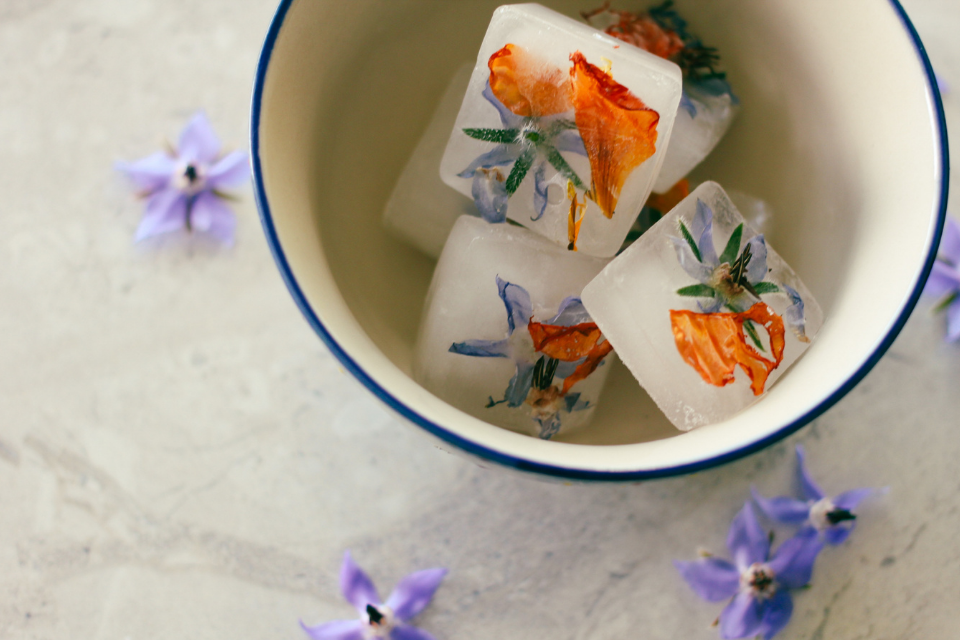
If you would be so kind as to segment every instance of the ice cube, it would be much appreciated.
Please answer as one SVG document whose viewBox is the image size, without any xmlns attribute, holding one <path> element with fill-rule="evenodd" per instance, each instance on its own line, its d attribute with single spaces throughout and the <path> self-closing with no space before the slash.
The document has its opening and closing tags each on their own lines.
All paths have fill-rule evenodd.
<svg viewBox="0 0 960 640">
<path fill-rule="evenodd" d="M 425 388 L 457 408 L 493 424 L 546 439 L 563 430 L 584 426 L 589 422 L 614 355 L 578 299 L 582 289 L 610 260 L 570 252 L 526 229 L 510 224 L 490 224 L 476 217 L 462 216 L 455 224 L 438 263 L 427 298 L 415 350 L 414 376 Z"/>
<path fill-rule="evenodd" d="M 509 218 L 563 246 L 601 257 L 615 255 L 650 192 L 668 145 L 682 90 L 681 71 L 676 64 L 622 42 L 591 27 L 536 4 L 500 6 L 494 13 L 441 164 L 442 179 L 465 195 L 473 197 L 482 215 L 489 220 Z"/>
<path fill-rule="evenodd" d="M 748 226 L 720 186 L 706 181 L 601 272 L 581 293 L 585 306 L 633 374 L 675 426 L 684 431 L 726 419 L 755 402 L 806 349 L 823 322 L 822 310 L 799 278 L 759 234 Z"/>
<path fill-rule="evenodd" d="M 652 190 L 657 193 L 663 193 L 669 190 L 707 157 L 726 133 L 739 110 L 739 102 L 724 79 L 713 79 L 699 82 L 685 80 L 683 84 L 683 94 L 677 114 L 671 139 L 659 174 Z"/>
<path fill-rule="evenodd" d="M 447 236 L 460 215 L 479 215 L 472 199 L 451 188 L 440 179 L 439 170 L 441 159 L 473 69 L 473 64 L 467 64 L 457 71 L 444 93 L 424 133 L 400 175 L 384 210 L 383 223 L 391 232 L 435 259 L 440 255 Z"/>
</svg>

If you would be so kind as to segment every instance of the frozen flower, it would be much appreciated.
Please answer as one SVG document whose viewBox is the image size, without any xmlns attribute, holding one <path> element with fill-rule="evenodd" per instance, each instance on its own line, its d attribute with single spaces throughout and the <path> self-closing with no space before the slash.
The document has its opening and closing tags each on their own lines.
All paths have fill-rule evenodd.
<svg viewBox="0 0 960 640">
<path fill-rule="evenodd" d="M 622 186 L 632 171 L 655 153 L 658 131 L 659 114 L 648 107 L 626 87 L 616 82 L 610 73 L 588 62 L 582 53 L 578 51 L 571 55 L 573 66 L 570 72 L 573 89 L 572 99 L 574 104 L 576 125 L 583 139 L 591 169 L 591 196 L 607 218 L 613 217 Z"/>
<path fill-rule="evenodd" d="M 689 228 L 681 221 L 678 228 L 683 238 L 672 237 L 678 260 L 684 271 L 700 283 L 682 288 L 676 292 L 680 295 L 712 299 L 707 305 L 698 304 L 704 313 L 714 313 L 724 306 L 735 312 L 742 311 L 759 301 L 762 294 L 780 292 L 776 284 L 763 281 L 767 274 L 767 251 L 763 234 L 755 235 L 743 244 L 744 225 L 739 225 L 732 233 L 720 255 L 716 251 L 713 235 L 713 213 L 709 206 L 698 198 L 696 212 Z"/>
<path fill-rule="evenodd" d="M 804 499 L 785 497 L 765 498 L 753 488 L 753 496 L 761 510 L 774 520 L 788 524 L 801 525 L 800 534 L 818 537 L 831 545 L 839 545 L 847 539 L 854 527 L 856 516 L 852 512 L 862 500 L 875 491 L 871 489 L 856 489 L 844 492 L 833 498 L 827 497 L 809 475 L 805 462 L 805 453 L 802 446 L 798 444 L 796 451 L 798 466 L 798 479 Z"/>
<path fill-rule="evenodd" d="M 746 638 L 761 635 L 768 640 L 782 630 L 791 617 L 793 605 L 789 590 L 801 588 L 809 583 L 820 544 L 815 536 L 798 534 L 784 543 L 770 556 L 770 537 L 761 529 L 751 506 L 747 502 L 732 522 L 727 541 L 732 561 L 709 556 L 690 562 L 675 561 L 675 565 L 687 583 L 700 597 L 711 602 L 730 601 L 719 617 L 720 636 L 725 639 Z"/>
<path fill-rule="evenodd" d="M 425 630 L 406 624 L 428 605 L 447 572 L 444 568 L 435 568 L 412 573 L 401 580 L 385 602 L 381 601 L 371 580 L 364 571 L 356 565 L 348 550 L 345 554 L 340 573 L 340 589 L 347 601 L 355 607 L 359 614 L 359 619 L 336 621 L 310 627 L 301 622 L 301 626 L 313 640 L 370 640 L 374 638 L 396 640 L 434 640 L 433 636 Z"/>
<path fill-rule="evenodd" d="M 488 63 L 491 73 L 482 95 L 498 112 L 503 129 L 464 128 L 464 134 L 479 141 L 496 143 L 495 147 L 478 157 L 458 175 L 463 178 L 472 178 L 471 192 L 482 217 L 489 222 L 505 222 L 508 200 L 532 170 L 534 178 L 534 221 L 542 217 L 547 205 L 547 175 L 545 170 L 548 165 L 584 191 L 585 186 L 560 152 L 568 152 L 586 155 L 583 142 L 573 121 L 562 117 L 562 113 L 570 110 L 570 85 L 562 70 L 545 65 L 524 49 L 510 43 L 490 56 Z"/>
<path fill-rule="evenodd" d="M 530 295 L 524 288 L 497 277 L 498 293 L 505 306 L 507 315 L 507 337 L 497 340 L 474 339 L 451 344 L 449 352 L 478 357 L 511 358 L 516 367 L 501 400 L 489 399 L 488 407 L 506 403 L 508 407 L 517 408 L 526 404 L 533 420 L 539 425 L 539 436 L 547 440 L 560 430 L 560 411 L 570 412 L 586 409 L 589 405 L 580 399 L 580 393 L 570 393 L 573 386 L 590 375 L 613 349 L 609 341 L 605 340 L 578 297 L 568 297 L 561 302 L 557 313 L 545 323 L 534 321 Z M 556 379 L 563 379 L 562 385 L 555 384 Z"/>
<path fill-rule="evenodd" d="M 221 144 L 204 113 L 199 111 L 191 119 L 180 134 L 176 149 L 156 153 L 136 161 L 118 163 L 117 168 L 126 174 L 146 198 L 146 208 L 135 237 L 137 241 L 153 236 L 185 228 L 207 233 L 225 243 L 232 243 L 236 224 L 234 214 L 224 202 L 222 190 L 240 185 L 248 179 L 249 171 L 246 152 L 240 150 L 221 156 Z"/>
<path fill-rule="evenodd" d="M 935 308 L 936 311 L 946 310 L 947 322 L 946 338 L 950 341 L 957 341 L 960 337 L 960 224 L 948 216 L 939 247 L 939 252 L 924 290 L 925 294 L 939 297 L 940 299 Z"/>
</svg>

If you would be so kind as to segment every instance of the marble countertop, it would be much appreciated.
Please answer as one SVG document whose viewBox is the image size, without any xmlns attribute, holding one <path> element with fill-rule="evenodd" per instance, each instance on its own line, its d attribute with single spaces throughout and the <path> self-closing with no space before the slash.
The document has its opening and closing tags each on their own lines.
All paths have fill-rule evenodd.
<svg viewBox="0 0 960 640">
<path fill-rule="evenodd" d="M 710 624 L 722 608 L 694 598 L 671 566 L 674 558 L 691 558 L 699 546 L 723 552 L 727 526 L 753 485 L 769 495 L 786 491 L 793 468 L 793 446 L 805 444 L 814 473 L 829 492 L 860 486 L 890 487 L 888 495 L 864 504 L 857 531 L 845 546 L 824 551 L 810 589 L 796 595 L 794 621 L 779 638 L 954 638 L 960 616 L 960 473 L 960 392 L 960 346 L 942 342 L 943 323 L 923 301 L 882 362 L 846 398 L 792 438 L 746 459 L 695 475 L 639 485 L 557 485 L 484 469 L 435 449 L 422 435 L 402 426 L 340 367 L 300 316 L 279 277 L 263 239 L 249 187 L 241 191 L 237 244 L 225 249 L 185 235 L 133 245 L 140 207 L 111 167 L 118 158 L 135 159 L 159 147 L 159 133 L 172 137 L 197 107 L 204 107 L 224 140 L 245 145 L 253 69 L 275 5 L 272 1 L 96 0 L 4 0 L 0 5 L 0 389 L 0 638 L 146 640 L 165 638 L 304 639 L 299 619 L 311 624 L 354 615 L 339 593 L 336 576 L 347 547 L 385 591 L 409 570 L 440 565 L 452 570 L 431 606 L 417 621 L 440 639 L 499 638 L 568 640 L 717 638 Z M 952 0 L 904 0 L 940 75 L 960 91 L 960 6 Z M 950 125 L 960 126 L 960 95 L 944 98 Z"/>
</svg>

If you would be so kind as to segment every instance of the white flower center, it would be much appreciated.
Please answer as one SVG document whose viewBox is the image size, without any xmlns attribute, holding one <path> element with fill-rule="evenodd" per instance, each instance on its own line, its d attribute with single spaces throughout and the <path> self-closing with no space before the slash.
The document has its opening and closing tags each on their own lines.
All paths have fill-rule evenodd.
<svg viewBox="0 0 960 640">
<path fill-rule="evenodd" d="M 364 637 L 368 639 L 379 638 L 388 638 L 396 623 L 394 613 L 391 608 L 385 605 L 375 606 L 368 603 L 366 611 L 366 615 L 361 619 L 365 623 L 364 632 Z"/>
<path fill-rule="evenodd" d="M 740 577 L 740 584 L 741 590 L 749 590 L 756 599 L 766 599 L 772 597 L 776 592 L 777 586 L 773 570 L 766 563 L 754 563 L 743 572 Z"/>
<path fill-rule="evenodd" d="M 205 187 L 207 168 L 203 165 L 197 162 L 179 162 L 171 179 L 171 185 L 178 190 L 187 195 L 195 195 L 203 191 Z"/>
</svg>

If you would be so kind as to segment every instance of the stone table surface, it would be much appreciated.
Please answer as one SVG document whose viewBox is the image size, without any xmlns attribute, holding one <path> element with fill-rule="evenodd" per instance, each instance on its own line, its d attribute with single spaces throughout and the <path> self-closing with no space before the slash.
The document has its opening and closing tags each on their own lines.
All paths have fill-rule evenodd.
<svg viewBox="0 0 960 640">
<path fill-rule="evenodd" d="M 943 322 L 924 301 L 888 353 L 863 382 L 826 414 L 784 442 L 738 462 L 694 475 L 639 485 L 556 485 L 479 468 L 435 449 L 423 436 L 401 425 L 339 366 L 301 318 L 280 280 L 260 231 L 250 188 L 240 192 L 238 243 L 226 249 L 183 234 L 135 246 L 131 240 L 141 209 L 111 166 L 117 158 L 135 159 L 159 147 L 159 135 L 173 137 L 196 108 L 204 107 L 225 141 L 245 145 L 253 70 L 275 3 L 262 0 L 3 0 L 0 4 L 0 497 L 0 638 L 147 640 L 164 638 L 303 639 L 299 619 L 311 624 L 354 615 L 339 593 L 336 578 L 343 551 L 349 548 L 385 590 L 410 570 L 440 565 L 452 570 L 432 605 L 417 621 L 440 640 L 502 638 L 590 640 L 716 638 L 710 625 L 722 606 L 695 599 L 670 564 L 704 546 L 722 553 L 728 524 L 754 484 L 767 495 L 786 492 L 793 469 L 793 446 L 803 442 L 820 483 L 833 492 L 856 486 L 890 487 L 888 495 L 864 504 L 856 533 L 844 547 L 824 551 L 810 589 L 796 595 L 794 620 L 780 638 L 955 638 L 960 617 L 960 473 L 960 346 L 942 342 Z M 960 91 L 960 6 L 953 0 L 905 0 L 941 76 Z M 960 124 L 960 95 L 945 96 L 950 123 Z"/>
</svg>

